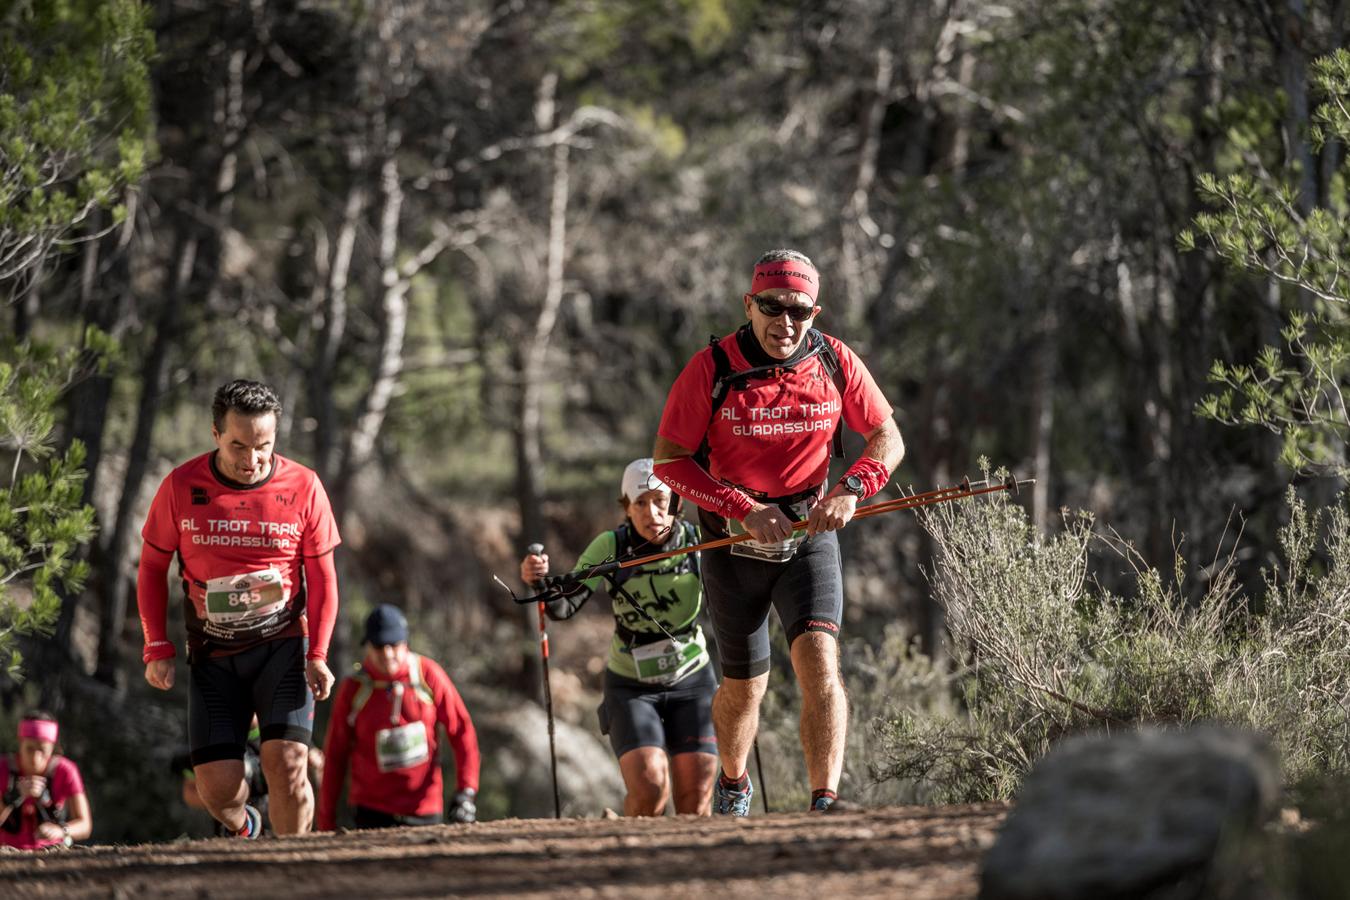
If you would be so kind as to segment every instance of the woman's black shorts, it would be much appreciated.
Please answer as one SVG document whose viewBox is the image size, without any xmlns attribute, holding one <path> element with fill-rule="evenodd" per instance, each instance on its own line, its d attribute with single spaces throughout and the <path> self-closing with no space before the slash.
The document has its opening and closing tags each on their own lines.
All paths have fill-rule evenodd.
<svg viewBox="0 0 1350 900">
<path fill-rule="evenodd" d="M 632 750 L 646 746 L 663 748 L 670 756 L 690 752 L 717 753 L 717 744 L 712 722 L 711 703 L 717 684 L 712 665 L 708 665 L 669 686 L 649 684 L 626 678 L 606 669 L 604 683 L 604 700 L 599 709 L 601 731 L 608 735 L 617 758 Z"/>
</svg>

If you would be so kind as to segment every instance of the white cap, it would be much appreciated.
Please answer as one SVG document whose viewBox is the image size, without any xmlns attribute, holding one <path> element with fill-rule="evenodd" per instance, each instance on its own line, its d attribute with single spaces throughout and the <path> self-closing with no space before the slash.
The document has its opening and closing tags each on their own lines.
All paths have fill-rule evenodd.
<svg viewBox="0 0 1350 900">
<path fill-rule="evenodd" d="M 671 488 L 654 475 L 654 460 L 650 458 L 643 458 L 632 461 L 625 469 L 622 478 L 622 496 L 630 503 L 634 501 L 642 494 L 651 490 L 660 490 L 671 494 Z"/>
</svg>

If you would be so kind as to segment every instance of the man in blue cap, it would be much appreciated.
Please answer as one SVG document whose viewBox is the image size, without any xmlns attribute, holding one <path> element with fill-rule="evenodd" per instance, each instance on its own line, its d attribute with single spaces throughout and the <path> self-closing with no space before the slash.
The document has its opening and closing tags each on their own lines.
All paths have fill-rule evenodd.
<svg viewBox="0 0 1350 900">
<path fill-rule="evenodd" d="M 315 829 L 335 830 L 339 799 L 350 765 L 351 781 L 347 800 L 358 828 L 435 824 L 444 821 L 442 776 L 438 760 L 437 724 L 443 726 L 456 760 L 457 791 L 448 813 L 451 822 L 472 823 L 475 819 L 480 760 L 475 730 L 461 697 L 443 668 L 432 660 L 409 651 L 408 624 L 402 612 L 390 604 L 380 604 L 367 616 L 364 635 L 365 654 L 356 674 L 345 678 L 339 687 L 329 721 L 325 745 L 325 776 L 322 781 Z"/>
</svg>

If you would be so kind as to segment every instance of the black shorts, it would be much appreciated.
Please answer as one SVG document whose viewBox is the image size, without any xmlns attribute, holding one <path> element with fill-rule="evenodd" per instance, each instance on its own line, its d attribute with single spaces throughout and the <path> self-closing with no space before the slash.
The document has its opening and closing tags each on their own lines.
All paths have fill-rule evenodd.
<svg viewBox="0 0 1350 900">
<path fill-rule="evenodd" d="M 261 741 L 282 740 L 311 743 L 315 703 L 305 679 L 304 660 L 306 640 L 300 636 L 269 641 L 230 656 L 203 659 L 189 666 L 189 736 L 192 765 L 228 759 L 243 760 L 252 716 L 258 715 Z"/>
<path fill-rule="evenodd" d="M 816 630 L 838 637 L 843 607 L 842 576 L 838 538 L 835 532 L 824 532 L 804 540 L 791 560 L 779 563 L 732 555 L 726 547 L 702 552 L 702 578 L 724 677 L 748 679 L 768 672 L 770 663 L 768 616 L 771 607 L 776 609 L 790 645 L 799 635 Z"/>
<path fill-rule="evenodd" d="M 718 683 L 709 664 L 672 685 L 654 685 L 626 678 L 606 669 L 604 681 L 604 700 L 599 709 L 601 732 L 608 735 L 617 758 L 639 747 L 661 747 L 671 756 L 689 752 L 717 753 L 717 744 L 712 721 L 711 702 Z"/>
</svg>

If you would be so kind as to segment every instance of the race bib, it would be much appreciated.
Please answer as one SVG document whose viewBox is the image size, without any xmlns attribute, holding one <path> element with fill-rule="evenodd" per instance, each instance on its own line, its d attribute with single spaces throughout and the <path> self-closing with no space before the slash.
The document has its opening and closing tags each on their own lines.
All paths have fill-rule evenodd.
<svg viewBox="0 0 1350 900">
<path fill-rule="evenodd" d="M 779 563 L 790 561 L 805 537 L 805 531 L 795 533 L 785 541 L 768 543 L 749 540 L 730 545 L 729 551 L 732 555 Z M 793 521 L 805 520 L 815 499 L 807 499 L 787 507 L 792 513 Z M 727 528 L 729 536 L 736 536 L 747 534 L 743 525 L 738 519 L 727 519 Z"/>
<path fill-rule="evenodd" d="M 284 608 L 290 596 L 283 583 L 280 572 L 275 567 L 254 572 L 211 579 L 206 582 L 205 606 L 207 620 L 213 623 L 235 627 L 246 627 L 248 622 L 270 616 Z"/>
<path fill-rule="evenodd" d="M 661 641 L 633 648 L 631 652 L 637 670 L 638 680 L 642 682 L 667 685 L 680 680 L 693 669 L 702 656 L 703 649 L 697 641 L 678 643 L 667 638 Z"/>
<path fill-rule="evenodd" d="M 392 727 L 379 730 L 376 735 L 376 751 L 378 767 L 381 772 L 390 772 L 420 765 L 429 759 L 429 747 L 425 722 L 417 721 L 400 726 Z"/>
</svg>

